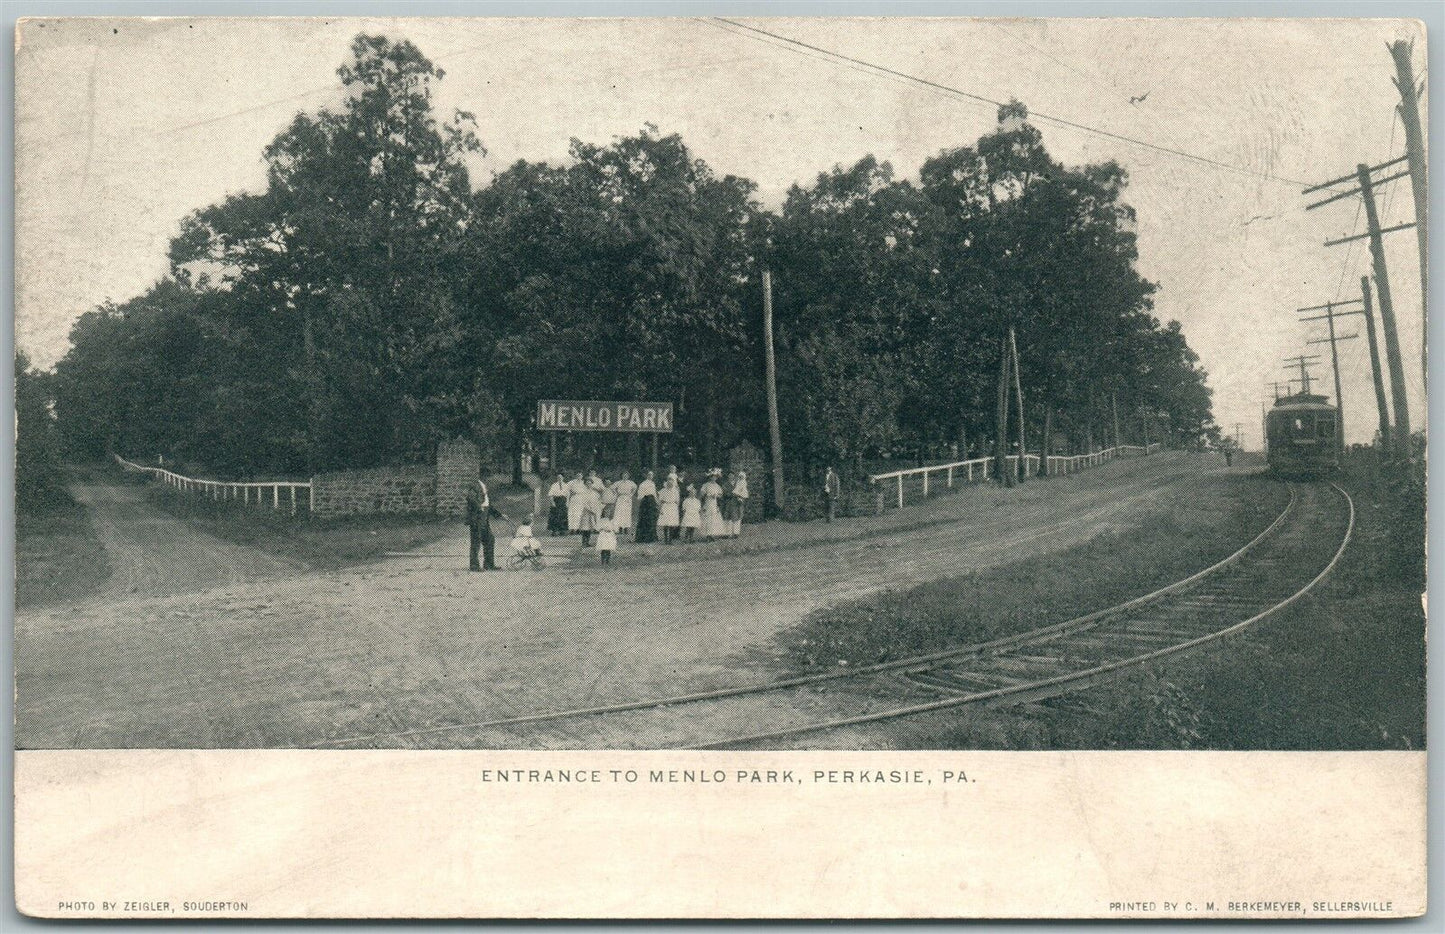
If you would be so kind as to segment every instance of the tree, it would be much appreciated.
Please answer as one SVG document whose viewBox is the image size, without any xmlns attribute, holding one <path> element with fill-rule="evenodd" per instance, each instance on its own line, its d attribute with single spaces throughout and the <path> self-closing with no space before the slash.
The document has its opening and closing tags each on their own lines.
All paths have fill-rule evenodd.
<svg viewBox="0 0 1445 934">
<path fill-rule="evenodd" d="M 754 338 L 745 311 L 745 290 L 757 280 L 750 231 L 757 213 L 750 183 L 731 177 L 719 178 L 674 135 L 662 136 L 649 126 L 638 135 L 621 138 L 604 147 L 573 141 L 570 165 L 559 167 L 518 162 L 477 195 L 466 246 L 471 272 L 462 287 L 463 351 L 453 363 L 460 370 L 489 374 L 484 381 L 510 415 L 518 447 L 540 397 L 574 396 L 677 399 L 677 441 L 697 444 L 708 458 L 729 430 L 736 403 L 757 394 L 746 377 Z"/>
<path fill-rule="evenodd" d="M 256 354 L 283 356 L 288 377 L 278 389 L 275 406 L 301 405 L 306 427 L 297 441 L 310 468 L 362 465 L 416 456 L 450 427 L 435 409 L 435 366 L 459 338 L 447 277 L 469 215 L 470 186 L 463 156 L 480 150 L 471 114 L 457 112 L 443 125 L 432 115 L 431 86 L 445 74 L 411 44 L 363 34 L 353 40 L 351 61 L 337 69 L 348 94 L 341 110 L 299 115 L 267 148 L 268 186 L 265 194 L 236 196 L 189 216 L 171 248 L 171 261 L 178 277 L 194 269 L 219 270 L 220 285 L 254 316 L 257 329 L 284 332 L 288 339 L 255 347 Z"/>
<path fill-rule="evenodd" d="M 52 381 L 49 374 L 32 368 L 29 359 L 23 351 L 17 350 L 15 354 L 16 427 L 15 502 L 17 512 L 22 515 L 47 513 L 70 504 L 72 500 L 65 488 L 65 478 L 51 409 Z"/>
</svg>

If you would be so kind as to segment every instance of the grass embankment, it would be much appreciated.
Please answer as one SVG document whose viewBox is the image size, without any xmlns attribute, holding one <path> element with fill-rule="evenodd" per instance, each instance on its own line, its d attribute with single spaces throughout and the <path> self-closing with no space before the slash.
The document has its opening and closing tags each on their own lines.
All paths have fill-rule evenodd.
<svg viewBox="0 0 1445 934">
<path fill-rule="evenodd" d="M 1355 536 L 1335 572 L 1301 602 L 1214 647 L 1159 664 L 1104 687 L 1042 703 L 1002 709 L 949 712 L 892 724 L 869 733 L 878 745 L 896 748 L 1013 749 L 1423 749 L 1425 721 L 1425 616 L 1420 597 L 1424 587 L 1424 489 L 1418 481 L 1390 479 L 1366 460 L 1348 462 L 1338 481 L 1355 498 Z"/>
<path fill-rule="evenodd" d="M 1348 461 L 1338 481 L 1356 501 L 1356 530 L 1337 570 L 1304 600 L 1214 649 L 1165 664 L 1091 700 L 1097 707 L 1093 717 L 1072 712 L 1050 729 L 1054 743 L 1089 748 L 1343 749 L 1424 749 L 1426 681 L 1424 541 L 1425 495 L 1421 480 L 1383 474 L 1368 453 Z"/>
<path fill-rule="evenodd" d="M 153 484 L 148 492 L 151 501 L 166 512 L 219 539 L 259 549 L 277 557 L 293 560 L 312 570 L 333 570 L 378 558 L 388 552 L 414 550 L 434 543 L 459 529 L 459 521 L 427 515 L 366 515 L 322 520 L 196 497 Z"/>
<path fill-rule="evenodd" d="M 21 610 L 56 602 L 82 599 L 98 591 L 111 574 L 103 548 L 97 540 L 86 508 L 67 498 L 66 503 L 49 505 L 43 513 L 16 511 L 16 607 Z"/>
<path fill-rule="evenodd" d="M 1286 487 L 1260 477 L 1203 477 L 1188 497 L 1161 502 L 1151 520 L 1134 530 L 1100 535 L 1083 546 L 1055 554 L 878 595 L 817 611 L 783 637 L 791 658 L 801 671 L 868 664 L 987 640 L 1072 618 L 1150 591 L 1195 572 L 1232 553 L 1274 520 L 1289 499 Z"/>
</svg>

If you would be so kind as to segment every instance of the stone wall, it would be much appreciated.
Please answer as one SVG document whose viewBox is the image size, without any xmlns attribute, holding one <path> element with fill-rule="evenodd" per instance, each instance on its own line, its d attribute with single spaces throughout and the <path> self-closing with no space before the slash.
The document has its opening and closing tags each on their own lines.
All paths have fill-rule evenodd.
<svg viewBox="0 0 1445 934">
<path fill-rule="evenodd" d="M 477 479 L 480 462 L 480 451 L 476 444 L 468 440 L 458 438 L 440 443 L 437 450 L 434 477 L 435 502 L 434 509 L 439 516 L 464 516 L 466 511 L 466 496 L 471 484 Z"/>
<path fill-rule="evenodd" d="M 422 464 L 335 472 L 318 475 L 312 478 L 313 516 L 328 517 L 375 513 L 416 513 L 433 512 L 436 507 L 437 472 L 432 465 Z"/>
</svg>

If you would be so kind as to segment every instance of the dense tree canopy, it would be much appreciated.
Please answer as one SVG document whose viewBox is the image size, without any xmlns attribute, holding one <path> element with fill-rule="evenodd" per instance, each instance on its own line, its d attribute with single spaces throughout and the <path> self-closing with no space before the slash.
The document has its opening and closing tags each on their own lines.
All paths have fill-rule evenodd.
<svg viewBox="0 0 1445 934">
<path fill-rule="evenodd" d="M 913 182 L 870 156 L 792 188 L 778 214 L 759 206 L 752 181 L 716 174 L 677 137 L 650 127 L 603 145 L 574 140 L 565 165 L 520 161 L 474 190 L 465 161 L 481 148 L 470 113 L 434 114 L 430 90 L 444 73 L 409 43 L 359 35 L 338 74 L 349 93 L 339 109 L 299 115 L 265 150 L 268 186 L 192 213 L 170 247 L 171 274 L 144 295 L 83 315 L 52 381 L 58 424 L 77 453 L 167 454 L 204 465 L 218 475 L 284 474 L 420 459 L 442 437 L 469 434 L 513 453 L 528 441 L 537 398 L 648 399 L 675 403 L 674 451 L 712 461 L 737 440 L 767 441 L 762 382 L 761 271 L 773 270 L 780 407 L 787 460 L 807 466 L 884 455 L 934 456 L 991 443 L 999 355 L 1010 327 L 1016 335 L 1030 449 L 1043 443 L 1036 426 L 1049 423 L 1054 446 L 1078 448 L 1111 438 L 1117 408 L 1128 440 L 1145 431 L 1187 444 L 1213 431 L 1205 376 L 1178 326 L 1152 316 L 1154 285 L 1137 274 L 1132 210 L 1121 201 L 1128 176 L 1116 163 L 1067 168 L 1051 158 L 1021 104 L 1002 108 L 996 132 L 928 159 Z"/>
</svg>

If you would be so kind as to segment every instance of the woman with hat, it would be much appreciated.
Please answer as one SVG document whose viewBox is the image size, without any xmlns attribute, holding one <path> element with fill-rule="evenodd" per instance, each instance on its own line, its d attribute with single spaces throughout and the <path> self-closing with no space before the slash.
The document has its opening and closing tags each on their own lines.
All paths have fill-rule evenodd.
<svg viewBox="0 0 1445 934">
<path fill-rule="evenodd" d="M 702 503 L 700 535 L 709 540 L 721 537 L 725 534 L 725 530 L 720 507 L 720 501 L 723 494 L 723 488 L 720 482 L 722 475 L 721 469 L 714 467 L 709 472 L 707 482 L 703 484 L 700 493 Z"/>
</svg>

